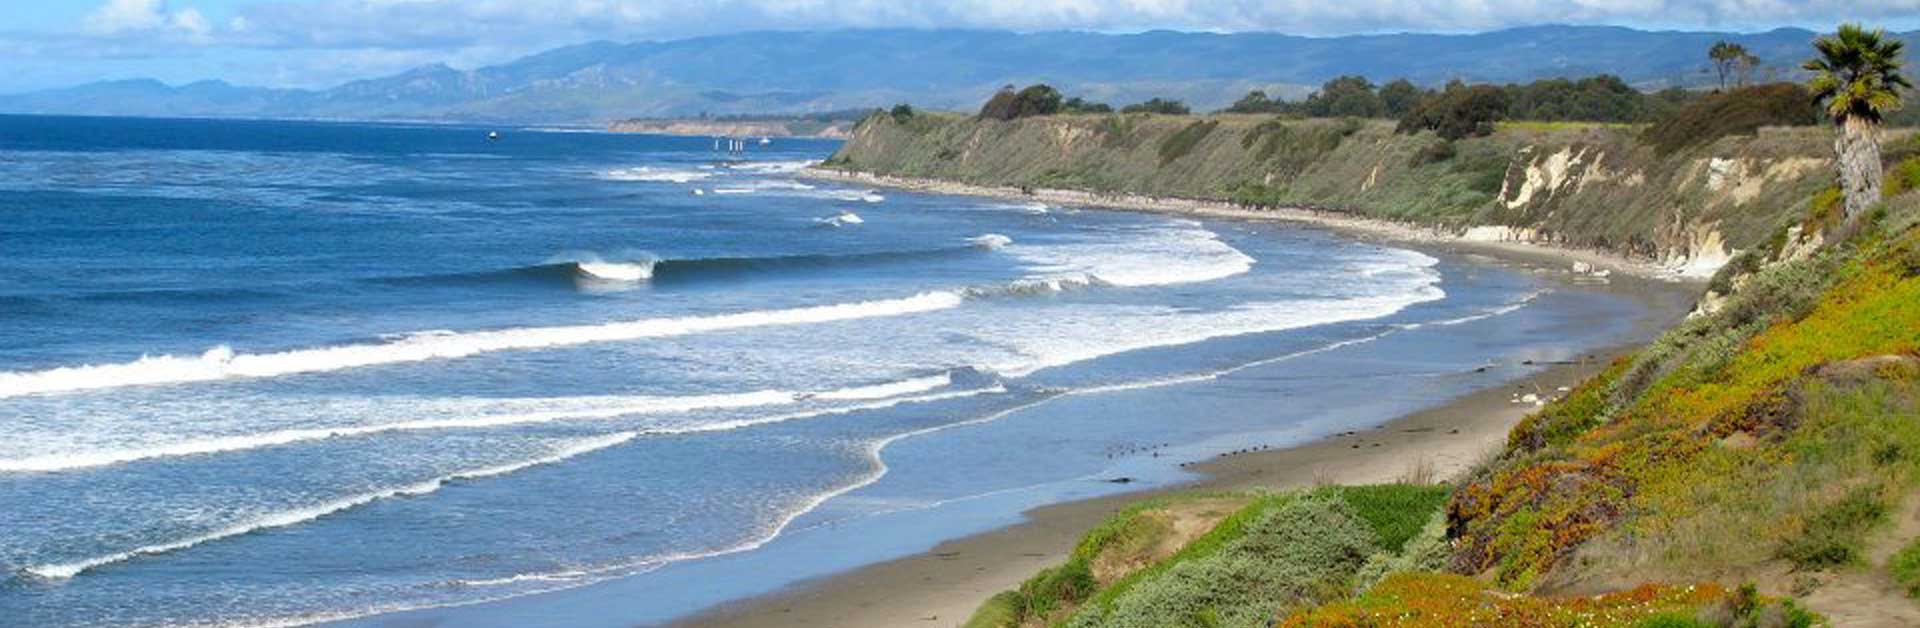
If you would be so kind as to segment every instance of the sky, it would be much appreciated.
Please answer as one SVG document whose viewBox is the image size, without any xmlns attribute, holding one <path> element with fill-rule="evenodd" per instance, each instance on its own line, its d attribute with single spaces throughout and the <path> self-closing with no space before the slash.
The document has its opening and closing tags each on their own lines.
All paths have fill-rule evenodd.
<svg viewBox="0 0 1920 628">
<path fill-rule="evenodd" d="M 68 86 L 101 80 L 156 78 L 172 84 L 208 79 L 275 87 L 325 87 L 438 62 L 467 70 L 559 46 L 601 39 L 617 41 L 666 40 L 743 31 L 886 27 L 1131 32 L 1156 29 L 1226 32 L 1271 31 L 1311 36 L 1393 32 L 1474 32 L 1537 24 L 1609 24 L 1651 29 L 1761 31 L 1789 25 L 1827 31 L 1840 21 L 1860 21 L 1897 30 L 1920 29 L 1920 0 L 837 0 L 0 0 L 0 93 Z"/>
</svg>

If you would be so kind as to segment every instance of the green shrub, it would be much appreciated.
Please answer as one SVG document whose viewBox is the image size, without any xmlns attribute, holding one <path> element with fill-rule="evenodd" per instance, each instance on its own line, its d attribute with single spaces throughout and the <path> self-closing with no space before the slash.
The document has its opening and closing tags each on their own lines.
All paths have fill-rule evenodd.
<svg viewBox="0 0 1920 628">
<path fill-rule="evenodd" d="M 1920 188 L 1920 156 L 1906 158 L 1892 166 L 1888 171 L 1883 189 L 1883 195 L 1889 197 Z"/>
<path fill-rule="evenodd" d="M 1888 508 L 1881 496 L 1879 486 L 1862 486 L 1849 491 L 1844 497 L 1826 506 L 1807 521 L 1799 535 L 1788 540 L 1777 552 L 1780 557 L 1803 569 L 1823 569 L 1860 563 L 1866 533 L 1888 517 Z"/>
<path fill-rule="evenodd" d="M 1909 597 L 1920 598 L 1920 537 L 1910 541 L 1891 558 L 1888 567 L 1891 577 Z"/>
<path fill-rule="evenodd" d="M 1192 149 L 1213 132 L 1219 123 L 1213 120 L 1200 120 L 1192 123 L 1162 141 L 1158 148 L 1159 162 L 1162 167 L 1190 153 Z"/>
<path fill-rule="evenodd" d="M 1700 620 L 1693 613 L 1679 612 L 1667 612 L 1649 617 L 1635 624 L 1636 628 L 1719 628 L 1718 625 Z"/>
<path fill-rule="evenodd" d="M 1416 536 L 1408 540 L 1398 553 L 1378 552 L 1368 558 L 1367 562 L 1356 574 L 1354 581 L 1355 591 L 1364 592 L 1394 573 L 1405 572 L 1428 572 L 1444 570 L 1451 555 L 1451 547 L 1446 538 L 1446 519 L 1443 512 L 1434 512 Z"/>
<path fill-rule="evenodd" d="M 1642 134 L 1643 139 L 1654 146 L 1657 153 L 1664 156 L 1692 146 L 1704 145 L 1726 136 L 1738 134 L 1753 135 L 1763 126 L 1789 126 L 1815 124 L 1821 119 L 1809 93 L 1800 85 L 1792 83 L 1775 83 L 1744 88 L 1707 96 L 1677 110 L 1655 123 Z"/>
<path fill-rule="evenodd" d="M 1442 140 L 1429 143 L 1414 152 L 1409 161 L 1409 167 L 1414 168 L 1429 164 L 1443 162 L 1453 159 L 1457 155 L 1453 141 Z"/>
<path fill-rule="evenodd" d="M 1351 134 L 1344 131 L 1344 125 L 1336 126 L 1318 122 L 1296 121 L 1273 119 L 1261 123 L 1241 137 L 1241 147 L 1253 151 L 1252 159 L 1257 162 L 1271 162 L 1274 170 L 1288 177 L 1300 175 L 1304 170 L 1341 146 L 1345 138 Z"/>
<path fill-rule="evenodd" d="M 1043 570 L 1037 575 L 1023 583 L 1018 591 L 1021 614 L 1027 617 L 1046 617 L 1068 605 L 1081 601 L 1093 592 L 1098 585 L 1091 572 L 1088 560 L 1070 560 L 1065 564 Z"/>
<path fill-rule="evenodd" d="M 1076 96 L 1067 99 L 1060 108 L 1060 113 L 1085 114 L 1112 113 L 1114 109 L 1108 104 L 1087 101 L 1080 97 Z"/>
<path fill-rule="evenodd" d="M 1191 113 L 1190 107 L 1180 101 L 1156 97 L 1144 102 L 1125 106 L 1119 110 L 1123 113 L 1141 113 L 1175 115 L 1187 115 Z"/>
<path fill-rule="evenodd" d="M 1510 156 L 1502 152 L 1482 149 L 1462 151 L 1453 160 L 1451 172 L 1463 176 L 1467 189 L 1491 197 L 1500 193 L 1508 173 Z"/>
<path fill-rule="evenodd" d="M 1376 545 L 1366 523 L 1343 498 L 1322 493 L 1291 500 L 1271 508 L 1246 525 L 1244 533 L 1208 556 L 1180 562 L 1152 578 L 1141 581 L 1112 602 L 1111 610 L 1090 604 L 1072 619 L 1069 626 L 1115 628 L 1189 626 L 1265 626 L 1286 607 L 1340 595 Z"/>
<path fill-rule="evenodd" d="M 1019 624 L 1023 614 L 1022 599 L 1019 593 L 1014 591 L 1004 591 L 991 597 L 983 603 L 963 625 L 963 628 L 1008 628 Z"/>
<path fill-rule="evenodd" d="M 1829 228 L 1839 225 L 1844 218 L 1844 195 L 1838 186 L 1830 186 L 1817 192 L 1809 202 L 1807 213 L 1801 224 L 1803 233 L 1809 234 L 1826 232 Z"/>
<path fill-rule="evenodd" d="M 1132 117 L 1124 115 L 1112 115 L 1106 117 L 1100 124 L 1099 129 L 1102 134 L 1102 146 L 1111 149 L 1131 149 L 1138 145 L 1141 134 L 1134 133 L 1137 129 L 1137 123 Z"/>
</svg>

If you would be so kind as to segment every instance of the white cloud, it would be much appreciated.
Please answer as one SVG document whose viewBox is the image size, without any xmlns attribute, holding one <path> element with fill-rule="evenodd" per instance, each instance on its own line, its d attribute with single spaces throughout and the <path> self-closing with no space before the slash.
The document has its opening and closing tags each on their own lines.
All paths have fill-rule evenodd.
<svg viewBox="0 0 1920 628">
<path fill-rule="evenodd" d="M 83 21 L 83 31 L 93 35 L 107 37 L 133 35 L 158 35 L 182 39 L 197 43 L 207 43 L 213 33 L 210 23 L 201 12 L 193 8 L 171 10 L 164 0 L 108 0 L 105 4 L 86 15 Z"/>
<path fill-rule="evenodd" d="M 1920 16 L 1919 0 L 1339 0 L 872 0 L 272 0 L 241 9 L 263 30 L 272 30 L 283 45 L 432 47 L 537 35 L 668 39 L 738 30 L 870 27 L 958 27 L 962 28 L 1132 30 L 1159 28 L 1216 31 L 1271 31 L 1315 35 L 1403 31 L 1469 31 L 1539 23 L 1616 24 L 1678 28 L 1753 30 L 1785 25 L 1826 27 L 1841 19 L 1904 18 L 1909 29 Z"/>
<path fill-rule="evenodd" d="M 159 0 L 109 0 L 106 4 L 87 15 L 84 20 L 85 29 L 91 33 L 105 35 L 134 31 L 150 30 L 164 25 L 166 21 L 163 11 L 163 3 Z"/>
</svg>

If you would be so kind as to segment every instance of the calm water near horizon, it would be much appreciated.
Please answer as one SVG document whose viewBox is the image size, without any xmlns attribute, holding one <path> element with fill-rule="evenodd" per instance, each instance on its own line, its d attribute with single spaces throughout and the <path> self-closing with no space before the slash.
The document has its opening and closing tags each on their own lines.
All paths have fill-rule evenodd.
<svg viewBox="0 0 1920 628">
<path fill-rule="evenodd" d="M 424 608 L 450 625 L 648 624 L 1008 522 L 1029 506 L 1181 480 L 1177 464 L 1242 445 L 1286 443 L 1362 425 L 1530 372 L 1521 359 L 1556 360 L 1628 338 L 1643 309 L 1623 297 L 1558 287 L 1535 274 L 1456 256 L 1421 253 L 1297 226 L 1208 221 L 857 188 L 796 178 L 794 171 L 833 152 L 836 142 L 782 139 L 720 154 L 709 139 L 526 130 L 435 126 L 0 116 L 0 619 L 0 625 L 69 626 L 287 624 Z"/>
</svg>

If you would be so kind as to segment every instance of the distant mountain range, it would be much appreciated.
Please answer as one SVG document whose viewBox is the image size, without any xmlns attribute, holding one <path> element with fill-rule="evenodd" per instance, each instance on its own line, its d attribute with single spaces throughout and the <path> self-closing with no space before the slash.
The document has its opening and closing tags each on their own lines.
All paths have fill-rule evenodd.
<svg viewBox="0 0 1920 628">
<path fill-rule="evenodd" d="M 1397 34 L 1315 38 L 1266 33 L 1218 34 L 1156 31 L 1134 34 L 944 30 L 855 30 L 744 33 L 661 42 L 596 42 L 557 48 L 507 63 L 465 71 L 438 64 L 318 90 L 259 88 L 208 80 L 173 87 L 153 80 L 112 81 L 0 97 L 0 112 L 108 115 L 245 117 L 550 123 L 599 123 L 623 118 L 822 111 L 908 102 L 920 107 L 972 109 L 1001 85 L 1047 81 L 1073 94 L 1118 104 L 1159 96 L 1183 99 L 1201 109 L 1217 108 L 1256 88 L 1287 97 L 1302 97 L 1327 78 L 1360 73 L 1379 81 L 1403 76 L 1430 86 L 1452 79 L 1501 82 L 1612 73 L 1644 88 L 1711 84 L 1705 50 L 1722 38 L 1742 44 L 1764 61 L 1760 73 L 1793 78 L 1816 33 L 1796 28 L 1759 33 L 1659 32 L 1600 26 L 1538 26 L 1467 35 Z M 1897 35 L 1920 44 L 1920 30 Z"/>
</svg>

